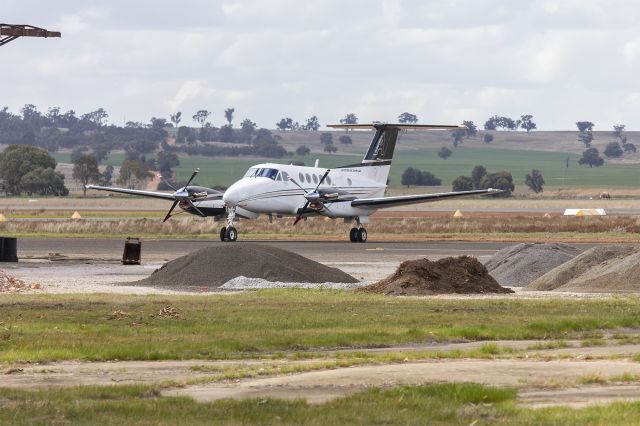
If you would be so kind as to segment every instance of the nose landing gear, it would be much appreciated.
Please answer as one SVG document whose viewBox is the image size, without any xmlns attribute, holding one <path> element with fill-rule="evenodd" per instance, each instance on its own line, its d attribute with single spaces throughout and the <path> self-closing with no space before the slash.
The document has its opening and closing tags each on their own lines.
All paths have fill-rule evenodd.
<svg viewBox="0 0 640 426">
<path fill-rule="evenodd" d="M 238 234 L 236 229 L 233 225 L 234 220 L 236 211 L 235 207 L 227 207 L 227 225 L 220 229 L 219 237 L 221 241 L 235 242 L 237 239 Z"/>
</svg>

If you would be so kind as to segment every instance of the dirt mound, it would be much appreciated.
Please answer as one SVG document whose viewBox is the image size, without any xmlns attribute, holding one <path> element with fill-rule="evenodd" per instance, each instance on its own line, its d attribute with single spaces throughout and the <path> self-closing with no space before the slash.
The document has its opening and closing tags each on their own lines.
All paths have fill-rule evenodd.
<svg viewBox="0 0 640 426">
<path fill-rule="evenodd" d="M 171 261 L 167 263 L 144 279 L 127 285 L 137 285 L 157 287 L 167 287 L 184 290 L 216 289 L 226 282 L 239 276 L 264 279 L 270 281 L 323 283 L 328 282 L 340 282 L 349 283 L 358 282 L 355 278 L 335 268 L 331 268 L 294 253 L 271 246 L 247 243 L 234 243 L 203 248 Z"/>
<path fill-rule="evenodd" d="M 613 262 L 617 262 L 637 251 L 637 247 L 626 245 L 610 245 L 604 246 L 594 247 L 586 251 L 569 261 L 553 269 L 532 282 L 525 289 L 532 290 L 548 291 L 557 289 L 569 283 L 587 273 L 593 268 L 601 268 Z"/>
<path fill-rule="evenodd" d="M 360 289 L 360 291 L 364 291 L 392 295 L 424 295 L 457 293 L 462 294 L 489 293 L 509 293 L 513 291 L 502 287 L 488 274 L 487 270 L 477 259 L 467 256 L 444 258 L 434 262 L 427 259 L 421 259 L 405 261 L 398 268 L 395 273 L 383 280 Z"/>
<path fill-rule="evenodd" d="M 549 271 L 570 260 L 582 252 L 579 249 L 570 245 L 559 243 L 522 243 L 514 246 L 507 247 L 497 252 L 485 265 L 492 277 L 496 279 L 499 284 L 504 286 L 523 287 Z"/>
</svg>

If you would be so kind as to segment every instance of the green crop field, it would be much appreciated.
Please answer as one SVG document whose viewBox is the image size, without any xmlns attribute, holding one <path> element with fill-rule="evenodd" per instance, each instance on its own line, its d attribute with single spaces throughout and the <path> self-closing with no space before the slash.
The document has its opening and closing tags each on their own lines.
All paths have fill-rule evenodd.
<svg viewBox="0 0 640 426">
<path fill-rule="evenodd" d="M 633 164 L 615 164 L 605 163 L 603 167 L 591 168 L 578 165 L 578 155 L 561 152 L 459 147 L 448 160 L 443 160 L 437 156 L 438 148 L 426 148 L 418 150 L 402 150 L 396 153 L 391 170 L 390 178 L 392 187 L 400 187 L 402 173 L 408 166 L 429 171 L 442 180 L 444 186 L 449 186 L 457 176 L 470 174 L 474 165 L 484 165 L 490 173 L 505 170 L 513 174 L 516 185 L 524 185 L 524 176 L 533 169 L 540 169 L 548 186 L 559 187 L 601 187 L 636 186 L 640 180 L 640 166 Z M 257 163 L 272 162 L 285 164 L 294 161 L 304 161 L 306 165 L 313 165 L 317 157 L 320 161 L 320 167 L 335 167 L 361 161 L 361 155 L 342 155 L 312 154 L 306 157 L 292 157 L 285 159 L 273 160 L 262 158 L 235 157 L 234 158 L 187 156 L 180 157 L 180 166 L 174 169 L 179 180 L 187 180 L 194 168 L 201 168 L 196 183 L 207 186 L 221 185 L 228 186 L 243 175 L 248 168 Z M 107 162 L 114 165 L 120 165 L 125 156 L 121 153 L 112 153 Z M 57 162 L 70 162 L 69 154 L 55 154 Z M 569 168 L 565 168 L 567 155 L 570 157 Z"/>
</svg>

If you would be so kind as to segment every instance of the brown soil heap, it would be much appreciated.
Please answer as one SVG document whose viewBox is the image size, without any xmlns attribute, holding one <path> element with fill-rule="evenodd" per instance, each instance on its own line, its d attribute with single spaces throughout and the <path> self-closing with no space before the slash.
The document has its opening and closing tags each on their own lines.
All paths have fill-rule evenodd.
<svg viewBox="0 0 640 426">
<path fill-rule="evenodd" d="M 559 243 L 523 243 L 507 247 L 495 253 L 490 260 L 484 264 L 491 275 L 502 286 L 523 287 L 558 266 L 572 259 L 581 253 L 580 249 L 570 245 Z"/>
<path fill-rule="evenodd" d="M 361 291 L 380 293 L 391 295 L 426 295 L 441 294 L 512 293 L 512 290 L 502 287 L 488 273 L 486 267 L 475 258 L 466 256 L 448 257 L 434 262 L 425 258 L 421 259 L 405 261 L 398 268 L 394 274 L 381 281 L 362 288 Z"/>
<path fill-rule="evenodd" d="M 248 243 L 236 243 L 207 247 L 195 251 L 167 263 L 144 279 L 127 285 L 137 285 L 157 287 L 167 287 L 182 290 L 216 289 L 226 282 L 239 276 L 264 279 L 270 281 L 323 283 L 328 282 L 351 283 L 358 282 L 356 279 L 336 268 L 331 268 L 289 251 L 270 246 Z"/>
<path fill-rule="evenodd" d="M 525 290 L 530 290 L 549 291 L 558 289 L 575 280 L 581 280 L 582 275 L 583 277 L 608 264 L 615 263 L 637 251 L 638 248 L 628 245 L 609 245 L 594 247 L 586 251 L 569 261 L 553 269 L 529 284 Z"/>
<path fill-rule="evenodd" d="M 23 281 L 12 276 L 7 274 L 6 271 L 0 269 L 0 292 L 23 292 L 31 290 L 38 290 L 42 289 L 42 285 L 35 283 L 26 283 Z"/>
</svg>

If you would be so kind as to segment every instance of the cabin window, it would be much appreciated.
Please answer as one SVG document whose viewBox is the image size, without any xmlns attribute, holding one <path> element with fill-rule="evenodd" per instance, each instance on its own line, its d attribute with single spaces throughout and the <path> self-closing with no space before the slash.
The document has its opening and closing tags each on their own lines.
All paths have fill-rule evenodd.
<svg viewBox="0 0 640 426">
<path fill-rule="evenodd" d="M 332 184 L 330 176 L 327 176 L 325 179 L 325 183 L 326 181 L 328 185 L 331 185 Z"/>
<path fill-rule="evenodd" d="M 352 184 L 352 180 L 349 178 L 347 178 L 347 183 L 350 187 Z"/>
<path fill-rule="evenodd" d="M 308 183 L 311 183 L 311 178 L 310 174 L 307 173 L 306 175 L 306 179 Z"/>
<path fill-rule="evenodd" d="M 277 181 L 281 181 L 283 180 L 282 175 L 281 173 L 278 173 L 276 179 Z"/>
<path fill-rule="evenodd" d="M 305 180 L 304 175 L 301 173 L 299 173 L 299 178 L 302 184 L 303 182 L 304 184 Z"/>
<path fill-rule="evenodd" d="M 282 175 L 283 181 L 287 182 L 289 180 L 289 176 L 287 172 L 285 171 L 281 171 Z"/>
<path fill-rule="evenodd" d="M 318 179 L 316 175 L 312 175 L 313 180 L 314 184 L 317 184 L 318 183 Z"/>
</svg>

